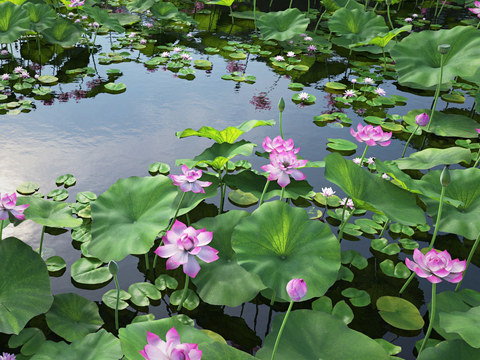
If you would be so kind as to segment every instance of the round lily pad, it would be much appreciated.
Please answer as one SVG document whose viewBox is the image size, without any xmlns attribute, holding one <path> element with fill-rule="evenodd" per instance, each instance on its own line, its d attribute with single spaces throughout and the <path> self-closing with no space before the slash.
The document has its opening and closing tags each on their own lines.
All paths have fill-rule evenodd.
<svg viewBox="0 0 480 360">
<path fill-rule="evenodd" d="M 305 65 L 294 65 L 294 69 L 299 71 L 303 71 L 305 72 L 309 70 L 309 67 Z"/>
<path fill-rule="evenodd" d="M 204 60 L 194 60 L 194 65 L 199 68 L 209 68 L 213 65 L 212 64 L 210 61 Z"/>
<path fill-rule="evenodd" d="M 54 76 L 50 75 L 41 75 L 43 76 L 39 76 L 38 81 L 45 84 L 53 84 L 57 82 L 58 82 L 58 78 Z"/>
<path fill-rule="evenodd" d="M 376 304 L 380 315 L 387 323 L 397 328 L 405 330 L 416 330 L 421 329 L 424 325 L 424 321 L 418 309 L 413 304 L 406 300 L 398 297 L 384 296 L 378 299 Z"/>
<path fill-rule="evenodd" d="M 247 207 L 255 204 L 258 202 L 258 198 L 253 195 L 253 194 L 239 190 L 232 190 L 228 195 L 229 200 L 234 204 L 241 207 Z"/>
<path fill-rule="evenodd" d="M 117 308 L 116 307 L 117 295 L 117 290 L 115 289 L 111 289 L 102 296 L 102 302 L 107 306 L 113 309 Z M 121 310 L 125 309 L 130 305 L 125 301 L 130 299 L 131 295 L 127 292 L 123 290 L 120 290 L 119 302 L 118 309 Z"/>
<path fill-rule="evenodd" d="M 110 93 L 118 93 L 125 92 L 126 90 L 126 85 L 122 83 L 114 84 L 116 83 L 108 83 L 106 84 L 105 85 L 105 90 Z"/>
<path fill-rule="evenodd" d="M 461 95 L 455 94 L 442 94 L 441 97 L 443 101 L 454 103 L 464 103 L 465 99 L 465 97 Z"/>
<path fill-rule="evenodd" d="M 293 90 L 295 91 L 299 91 L 303 90 L 304 86 L 303 84 L 299 83 L 289 83 L 288 88 Z"/>
<path fill-rule="evenodd" d="M 16 190 L 19 194 L 26 195 L 30 195 L 34 193 L 39 189 L 39 185 L 37 183 L 33 182 L 24 182 L 17 187 Z"/>
<path fill-rule="evenodd" d="M 45 261 L 48 271 L 52 272 L 59 271 L 67 267 L 64 259 L 59 256 L 53 256 L 49 258 Z"/>
<path fill-rule="evenodd" d="M 324 85 L 328 88 L 336 90 L 343 90 L 347 88 L 348 87 L 344 84 L 336 82 L 329 82 Z"/>
<path fill-rule="evenodd" d="M 327 147 L 328 147 L 335 150 L 346 151 L 350 151 L 355 150 L 358 146 L 354 143 L 348 140 L 342 139 L 328 139 L 329 143 L 327 143 Z"/>
</svg>

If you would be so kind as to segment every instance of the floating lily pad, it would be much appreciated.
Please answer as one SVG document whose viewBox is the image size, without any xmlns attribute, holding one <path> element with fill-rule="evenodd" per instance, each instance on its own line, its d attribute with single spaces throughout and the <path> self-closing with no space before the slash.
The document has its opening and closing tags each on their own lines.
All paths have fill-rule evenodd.
<svg viewBox="0 0 480 360">
<path fill-rule="evenodd" d="M 461 95 L 453 94 L 442 94 L 441 97 L 443 101 L 454 103 L 464 103 L 465 99 L 465 97 Z"/>
<path fill-rule="evenodd" d="M 351 151 L 357 149 L 358 146 L 354 143 L 348 140 L 342 139 L 328 139 L 329 143 L 327 143 L 327 147 L 328 147 L 335 150 L 346 151 Z"/>
<path fill-rule="evenodd" d="M 37 183 L 33 182 L 24 182 L 17 187 L 16 190 L 19 194 L 26 195 L 30 195 L 34 193 L 39 189 L 39 185 Z"/>
<path fill-rule="evenodd" d="M 247 207 L 253 205 L 257 203 L 259 199 L 253 195 L 254 194 L 244 192 L 240 190 L 232 190 L 228 195 L 229 200 L 234 204 L 241 207 Z"/>
<path fill-rule="evenodd" d="M 404 263 L 402 262 L 397 263 L 397 265 L 394 265 L 393 261 L 389 259 L 387 259 L 380 263 L 380 267 L 384 273 L 388 276 L 394 277 L 396 278 L 407 279 L 410 275 L 411 274 L 410 270 L 406 267 Z"/>
<path fill-rule="evenodd" d="M 298 34 L 304 33 L 310 21 L 302 12 L 296 8 L 291 8 L 284 11 L 266 13 L 258 19 L 256 23 L 262 35 L 265 40 L 274 39 L 280 41 L 285 41 L 291 39 Z"/>
<path fill-rule="evenodd" d="M 387 323 L 397 328 L 404 330 L 416 330 L 421 329 L 424 325 L 423 319 L 418 309 L 413 304 L 406 300 L 398 297 L 384 296 L 378 299 L 376 304 L 380 315 Z"/>
<path fill-rule="evenodd" d="M 102 261 L 94 258 L 81 258 L 74 263 L 71 267 L 71 275 L 74 280 L 79 283 L 86 284 L 100 284 L 105 282 L 111 280 L 113 276 L 112 276 L 107 267 L 100 267 L 103 263 Z"/>
<path fill-rule="evenodd" d="M 299 83 L 289 83 L 288 88 L 293 90 L 295 91 L 299 91 L 303 90 L 304 86 L 303 84 Z"/>
<path fill-rule="evenodd" d="M 209 68 L 213 65 L 212 64 L 210 61 L 206 60 L 194 60 L 194 65 L 199 68 Z"/>
<path fill-rule="evenodd" d="M 126 90 L 126 85 L 122 83 L 114 84 L 116 83 L 108 83 L 104 85 L 107 92 L 114 93 L 118 93 L 125 92 Z"/>
<path fill-rule="evenodd" d="M 189 289 L 188 288 L 186 297 L 183 304 L 183 307 L 191 311 L 198 307 L 200 300 L 199 298 L 193 290 Z M 183 289 L 175 291 L 170 295 L 170 304 L 173 305 L 177 306 L 180 304 L 182 296 L 183 296 Z"/>
<path fill-rule="evenodd" d="M 41 75 L 43 76 L 39 76 L 38 81 L 45 84 L 53 84 L 58 82 L 58 78 L 54 76 L 50 75 Z"/>
<path fill-rule="evenodd" d="M 347 88 L 348 87 L 344 84 L 336 82 L 327 82 L 325 86 L 328 88 L 336 90 L 343 90 Z"/>
<path fill-rule="evenodd" d="M 22 346 L 20 350 L 22 355 L 29 356 L 35 354 L 45 341 L 46 337 L 40 329 L 33 327 L 25 328 L 17 335 L 11 336 L 8 342 L 8 348 L 16 348 Z"/>
<path fill-rule="evenodd" d="M 371 301 L 370 296 L 366 291 L 353 288 L 348 288 L 342 291 L 342 295 L 349 298 L 351 303 L 355 306 L 358 307 L 362 307 L 367 306 L 369 305 Z"/>
<path fill-rule="evenodd" d="M 64 259 L 59 256 L 54 256 L 49 258 L 45 261 L 48 271 L 50 272 L 54 272 L 59 271 L 66 268 L 66 264 Z"/>
<path fill-rule="evenodd" d="M 160 291 L 151 283 L 141 282 L 143 283 L 135 283 L 129 286 L 128 292 L 131 296 L 131 300 L 135 305 L 140 306 L 148 306 L 150 303 L 149 299 L 155 300 L 159 300 L 162 296 Z"/>
<path fill-rule="evenodd" d="M 471 154 L 469 149 L 457 147 L 450 147 L 452 148 L 442 149 L 430 148 L 411 154 L 410 157 L 394 160 L 400 169 L 416 169 L 420 170 L 427 169 L 440 165 L 446 165 L 455 164 L 463 162 L 467 164 L 471 163 Z"/>
</svg>

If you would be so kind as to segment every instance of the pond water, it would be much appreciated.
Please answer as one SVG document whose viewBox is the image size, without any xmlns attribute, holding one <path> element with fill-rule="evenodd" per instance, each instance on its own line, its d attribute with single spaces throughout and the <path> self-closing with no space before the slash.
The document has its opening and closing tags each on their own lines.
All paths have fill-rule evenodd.
<svg viewBox="0 0 480 360">
<path fill-rule="evenodd" d="M 324 87 L 327 82 L 341 82 L 351 87 L 351 80 L 358 77 L 348 67 L 346 50 L 334 47 L 331 56 L 319 55 L 313 58 L 309 72 L 281 72 L 269 66 L 269 57 L 250 54 L 246 60 L 237 61 L 228 59 L 221 55 L 207 54 L 202 49 L 215 41 L 249 41 L 248 32 L 215 32 L 198 31 L 190 41 L 180 40 L 194 60 L 205 59 L 213 63 L 212 70 L 196 70 L 195 78 L 191 81 L 179 78 L 176 74 L 159 66 L 153 69 L 143 66 L 151 56 L 147 51 L 132 50 L 130 60 L 106 65 L 98 64 L 99 53 L 108 52 L 117 35 L 97 36 L 96 53 L 90 56 L 84 46 L 65 51 L 56 63 L 45 64 L 40 74 L 59 76 L 60 84 L 52 86 L 54 93 L 51 99 L 41 100 L 35 99 L 32 111 L 10 116 L 0 115 L 3 155 L 0 159 L 0 188 L 11 192 L 23 181 L 34 181 L 40 185 L 40 192 L 44 194 L 56 188 L 55 179 L 62 174 L 73 174 L 77 180 L 76 185 L 68 189 L 70 196 L 67 202 L 73 202 L 77 193 L 88 190 L 100 195 L 119 179 L 131 176 L 148 176 L 148 165 L 160 161 L 171 165 L 171 173 L 178 174 L 181 169 L 175 166 L 175 159 L 193 158 L 213 143 L 210 139 L 199 138 L 178 139 L 174 133 L 187 128 L 198 129 L 204 125 L 221 129 L 253 119 L 278 121 L 277 103 L 282 96 L 287 104 L 282 118 L 285 138 L 293 138 L 303 157 L 313 161 L 322 160 L 332 151 L 326 147 L 327 139 L 342 138 L 352 140 L 348 127 L 337 124 L 318 127 L 312 117 L 335 111 L 343 112 L 352 119 L 354 128 L 366 116 L 404 115 L 410 110 L 430 107 L 434 92 L 415 93 L 401 86 L 392 77 L 378 83 L 390 95 L 401 95 L 409 98 L 406 105 L 365 111 L 349 108 L 335 109 L 332 93 Z M 245 349 L 258 347 L 268 331 L 270 319 L 278 311 L 286 311 L 286 306 L 276 303 L 273 314 L 267 300 L 260 296 L 240 308 L 217 307 L 202 303 L 196 310 L 183 312 L 197 320 L 197 325 L 215 331 Z M 81 257 L 81 252 L 73 249 L 69 233 L 45 236 L 44 246 L 51 248 L 67 262 L 67 270 L 61 277 L 51 277 L 53 295 L 71 291 L 98 302 L 106 291 L 115 287 L 113 282 L 99 289 L 91 289 L 76 283 L 70 278 L 70 266 Z M 358 308 L 351 306 L 355 313 L 355 319 L 351 326 L 374 338 L 381 337 L 404 348 L 399 355 L 405 359 L 414 359 L 412 351 L 415 341 L 423 338 L 423 332 L 402 332 L 389 328 L 376 317 L 374 322 L 370 321 L 373 311 L 370 307 Z M 369 260 L 369 271 L 355 279 L 351 287 L 377 289 L 379 293 L 387 292 L 384 278 L 380 280 L 378 264 L 387 256 L 370 249 L 370 237 L 348 237 L 342 243 L 342 250 L 355 249 Z M 129 256 L 120 262 L 119 284 L 125 291 L 131 283 L 144 280 L 145 263 L 143 257 Z M 3 237 L 16 236 L 35 248 L 39 246 L 41 226 L 26 221 L 19 228 L 7 227 Z M 400 158 L 407 136 L 393 133 L 394 142 L 386 148 L 371 147 L 367 155 L 387 160 Z M 135 314 L 152 313 L 158 319 L 172 314 L 167 301 L 149 307 L 122 311 L 126 324 Z M 418 305 L 430 302 L 430 288 L 428 283 L 414 280 L 411 293 L 406 292 L 406 298 Z M 303 83 L 305 91 L 317 98 L 314 105 L 300 107 L 290 99 L 295 92 L 287 88 L 290 82 Z M 241 137 L 260 146 L 265 136 L 276 137 L 279 133 L 278 123 L 272 127 L 258 127 Z M 105 71 L 112 68 L 121 70 L 114 80 L 127 86 L 126 92 L 112 95 L 103 91 L 103 84 L 114 78 Z M 325 180 L 322 169 L 306 169 L 307 180 L 316 192 L 331 184 Z M 222 80 L 221 76 L 239 70 L 256 77 L 256 82 L 252 84 Z M 476 280 L 480 274 L 478 266 L 471 266 L 462 287 L 480 290 Z M 88 66 L 95 68 L 95 73 L 85 77 L 69 77 L 64 71 Z M 465 103 L 448 107 L 468 115 L 474 100 L 467 96 Z M 269 161 L 253 155 L 247 159 L 257 171 Z M 175 41 L 177 36 L 173 33 L 157 37 L 157 45 Z M 421 147 L 421 140 L 415 139 L 407 150 L 407 156 Z M 423 248 L 430 237 L 424 233 L 413 237 Z M 350 61 L 380 63 L 354 53 Z M 333 299 L 340 299 L 340 289 L 332 288 L 327 294 Z M 455 285 L 443 282 L 436 291 L 453 290 Z M 436 244 L 443 246 L 450 236 L 440 234 Z M 111 318 L 113 312 L 101 306 L 102 316 Z M 390 279 L 397 292 L 403 281 Z M 219 24 L 228 29 L 228 19 L 224 15 Z M 448 104 L 439 99 L 437 110 L 443 110 Z M 225 210 L 239 209 L 227 200 Z M 361 155 L 363 148 L 361 144 L 351 159 Z M 280 52 L 280 48 L 270 48 L 273 57 Z M 206 202 L 218 205 L 218 196 Z M 317 204 L 300 204 L 322 210 Z M 425 146 L 438 140 L 428 137 Z M 388 238 L 398 239 L 398 235 L 390 232 Z M 419 310 L 423 315 L 427 308 L 423 305 Z M 398 257 L 403 260 L 407 255 L 401 252 Z M 10 65 L 2 61 L 4 71 Z M 310 308 L 309 302 L 299 307 Z M 24 66 L 33 64 L 25 59 Z M 8 102 L 16 97 L 12 93 Z"/>
</svg>

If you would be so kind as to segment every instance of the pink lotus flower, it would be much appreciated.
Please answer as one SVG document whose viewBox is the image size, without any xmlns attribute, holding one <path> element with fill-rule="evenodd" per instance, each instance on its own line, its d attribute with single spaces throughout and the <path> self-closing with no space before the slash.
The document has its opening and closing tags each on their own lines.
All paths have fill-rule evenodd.
<svg viewBox="0 0 480 360">
<path fill-rule="evenodd" d="M 372 125 L 368 125 L 364 127 L 359 123 L 357 127 L 358 132 L 354 132 L 353 128 L 350 129 L 351 135 L 355 137 L 357 141 L 361 142 L 365 142 L 369 146 L 379 145 L 384 147 L 390 145 L 391 141 L 392 132 L 388 133 L 389 132 L 383 132 L 381 126 L 373 127 Z"/>
<path fill-rule="evenodd" d="M 24 210 L 28 208 L 30 204 L 20 205 L 16 206 L 17 197 L 15 192 L 8 196 L 8 193 L 0 193 L 0 220 L 8 219 L 10 213 L 19 220 L 25 220 L 25 215 L 23 214 Z"/>
<path fill-rule="evenodd" d="M 349 207 L 352 211 L 354 208 L 354 204 L 352 199 L 348 199 L 348 201 L 346 207 Z M 340 205 L 344 206 L 346 201 L 347 201 L 347 198 L 343 198 L 340 202 Z"/>
<path fill-rule="evenodd" d="M 304 38 L 305 41 L 312 41 L 313 40 L 312 37 L 306 36 Z"/>
<path fill-rule="evenodd" d="M 292 151 L 287 152 L 283 151 L 279 153 L 270 153 L 270 159 L 271 163 L 267 165 L 261 167 L 264 171 L 269 172 L 268 181 L 277 180 L 278 183 L 282 188 L 286 186 L 290 183 L 290 174 L 296 181 L 304 180 L 306 177 L 302 172 L 297 169 L 305 166 L 308 161 L 306 160 L 298 160 L 296 156 Z"/>
<path fill-rule="evenodd" d="M 410 23 L 411 21 L 412 23 L 413 19 L 409 17 L 408 17 L 404 19 L 406 23 L 407 22 Z"/>
<path fill-rule="evenodd" d="M 14 70 L 14 72 L 19 74 L 23 72 L 25 70 L 21 67 L 15 67 Z"/>
<path fill-rule="evenodd" d="M 289 281 L 286 287 L 287 292 L 290 297 L 293 301 L 299 301 L 306 295 L 307 291 L 307 286 L 304 280 L 302 279 L 291 279 L 293 280 Z"/>
<path fill-rule="evenodd" d="M 322 190 L 321 194 L 325 197 L 327 198 L 333 196 L 335 193 L 331 187 L 327 187 L 329 188 L 322 188 Z"/>
<path fill-rule="evenodd" d="M 309 94 L 305 92 L 301 92 L 298 96 L 299 96 L 300 100 L 304 101 L 309 99 Z"/>
<path fill-rule="evenodd" d="M 386 94 L 385 90 L 381 88 L 378 88 L 374 91 L 377 95 L 381 96 L 385 96 Z"/>
<path fill-rule="evenodd" d="M 0 360 L 16 360 L 16 356 L 13 354 L 11 354 L 3 352 L 3 354 L 4 355 L 0 356 Z"/>
<path fill-rule="evenodd" d="M 2 81 L 5 81 L 10 79 L 10 75 L 7 73 L 6 73 L 2 75 Z"/>
<path fill-rule="evenodd" d="M 307 49 L 309 50 L 307 51 L 314 52 L 317 50 L 315 45 L 309 45 Z"/>
<path fill-rule="evenodd" d="M 154 253 L 163 258 L 168 258 L 166 265 L 166 270 L 175 269 L 182 265 L 184 273 L 193 278 L 198 274 L 200 267 L 195 256 L 208 263 L 218 260 L 217 250 L 211 247 L 206 245 L 210 243 L 212 239 L 213 233 L 204 229 L 196 230 L 192 227 L 188 227 L 176 219 L 171 231 L 167 231 L 166 235 L 162 238 L 164 245 L 157 248 Z"/>
<path fill-rule="evenodd" d="M 280 61 L 285 61 L 284 57 L 280 55 L 276 55 L 274 59 L 277 61 L 282 62 Z"/>
<path fill-rule="evenodd" d="M 72 0 L 70 4 L 69 3 L 68 7 L 72 8 L 80 6 L 83 6 L 85 2 L 85 0 L 84 1 Z"/>
<path fill-rule="evenodd" d="M 415 122 L 418 126 L 422 126 L 422 127 L 426 126 L 429 122 L 429 115 L 425 113 L 424 113 L 417 115 L 415 118 Z"/>
<path fill-rule="evenodd" d="M 262 143 L 263 148 L 266 152 L 271 153 L 277 154 L 281 152 L 287 152 L 291 151 L 295 154 L 299 153 L 300 147 L 295 149 L 293 139 L 285 140 L 279 135 L 272 140 L 267 136 Z"/>
<path fill-rule="evenodd" d="M 480 135 L 480 129 L 476 129 L 476 130 Z"/>
<path fill-rule="evenodd" d="M 463 272 L 466 267 L 466 260 L 461 261 L 458 259 L 452 260 L 450 255 L 446 250 L 439 253 L 433 249 L 428 252 L 424 255 L 416 248 L 413 255 L 414 262 L 406 258 L 405 260 L 406 266 L 420 277 L 425 278 L 433 284 L 439 283 L 443 280 L 453 283 L 457 283 L 461 281 L 463 277 Z"/>
<path fill-rule="evenodd" d="M 295 53 L 293 51 L 289 51 L 288 53 L 287 51 L 287 56 L 289 57 L 293 57 L 291 58 L 295 57 Z"/>
<path fill-rule="evenodd" d="M 147 341 L 148 343 L 140 353 L 146 360 L 200 360 L 202 355 L 202 351 L 198 349 L 198 345 L 191 343 L 181 343 L 179 334 L 173 326 L 166 334 L 166 342 L 161 339 L 157 335 L 147 331 Z"/>
<path fill-rule="evenodd" d="M 368 84 L 373 84 L 374 82 L 372 78 L 366 77 L 365 79 L 364 77 L 364 82 Z"/>
<path fill-rule="evenodd" d="M 475 14 L 480 18 L 480 1 L 475 1 L 475 4 L 476 8 L 469 8 L 469 10 Z"/>
<path fill-rule="evenodd" d="M 173 181 L 175 186 L 180 186 L 180 189 L 184 192 L 191 191 L 195 193 L 205 193 L 203 187 L 207 187 L 211 185 L 211 182 L 197 180 L 202 176 L 202 170 L 191 170 L 185 165 L 182 166 L 182 171 L 184 175 L 170 175 Z"/>
<path fill-rule="evenodd" d="M 343 95 L 344 95 L 343 97 L 345 98 L 352 97 L 356 95 L 354 90 L 346 90 Z"/>
</svg>

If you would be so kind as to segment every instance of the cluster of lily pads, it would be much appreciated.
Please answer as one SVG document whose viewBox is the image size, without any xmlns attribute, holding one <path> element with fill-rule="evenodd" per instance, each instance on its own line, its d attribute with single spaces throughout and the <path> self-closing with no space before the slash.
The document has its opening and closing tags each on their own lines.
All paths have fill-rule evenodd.
<svg viewBox="0 0 480 360">
<path fill-rule="evenodd" d="M 149 167 L 150 176 L 120 179 L 104 193 L 78 192 L 75 202 L 68 203 L 68 188 L 77 183 L 70 173 L 56 178 L 57 188 L 43 196 L 34 182 L 22 183 L 16 190 L 22 197 L 2 193 L 0 207 L 0 274 L 0 330 L 16 359 L 147 359 L 154 344 L 175 343 L 164 356 L 180 351 L 205 359 L 248 359 L 254 356 L 228 345 L 212 323 L 200 332 L 191 320 L 209 305 L 236 307 L 253 300 L 279 310 L 290 301 L 287 315 L 277 314 L 256 359 L 400 359 L 401 348 L 381 338 L 387 331 L 417 336 L 425 325 L 425 336 L 417 344 L 418 359 L 474 359 L 480 356 L 480 292 L 459 287 L 471 261 L 478 266 L 475 251 L 480 240 L 479 210 L 480 180 L 479 124 L 475 119 L 475 104 L 468 115 L 436 111 L 437 99 L 459 104 L 469 95 L 479 104 L 480 62 L 478 51 L 480 36 L 474 21 L 437 31 L 443 7 L 431 3 L 434 16 L 397 18 L 393 28 L 390 0 L 385 3 L 389 27 L 379 10 L 353 0 L 325 0 L 323 12 L 311 8 L 306 14 L 295 8 L 262 14 L 256 11 L 233 11 L 231 0 L 207 3 L 231 8 L 232 28 L 247 20 L 254 33 L 250 43 L 217 38 L 219 47 L 205 41 L 205 52 L 236 61 L 264 55 L 275 72 L 291 77 L 292 101 L 304 105 L 314 104 L 317 98 L 295 81 L 317 63 L 343 51 L 352 67 L 350 81 L 329 81 L 323 90 L 331 95 L 332 109 L 314 118 L 316 125 L 353 126 L 345 139 L 328 139 L 332 153 L 323 159 L 303 159 L 294 144 L 302 141 L 283 136 L 282 117 L 286 102 L 280 101 L 279 131 L 274 120 L 252 120 L 220 130 L 207 126 L 177 132 L 177 138 L 205 137 L 214 143 L 192 159 L 177 159 L 175 166 L 182 165 L 184 176 L 169 175 L 170 165 L 158 162 Z M 48 43 L 54 45 L 52 56 L 77 43 L 94 53 L 96 36 L 111 30 L 127 34 L 111 46 L 112 52 L 99 53 L 99 65 L 131 60 L 130 48 L 148 53 L 147 69 L 162 65 L 191 81 L 197 69 L 211 70 L 210 61 L 194 58 L 187 46 L 174 43 L 157 44 L 155 35 L 175 30 L 184 42 L 196 37 L 202 24 L 171 3 L 139 0 L 125 3 L 128 13 L 110 13 L 88 1 L 62 1 L 66 17 L 57 17 L 58 4 L 1 2 L 0 16 L 9 16 L 9 28 L 0 32 L 0 43 L 11 44 L 21 37 L 35 50 L 41 68 Z M 43 245 L 44 233 L 72 228 L 73 245 L 83 256 L 69 267 L 74 283 L 101 288 L 114 279 L 117 289 L 104 292 L 100 305 L 74 293 L 52 294 L 49 276 L 61 276 L 68 264 Z M 46 97 L 58 80 L 57 76 L 34 74 L 14 65 L 13 48 L 3 54 L 5 65 L 0 89 Z M 432 108 L 410 110 L 404 117 L 386 112 L 406 103 L 407 97 L 388 94 L 380 84 L 389 79 L 432 95 Z M 423 300 L 414 273 L 434 283 L 444 280 L 458 283 L 457 288 L 437 294 L 433 285 L 429 324 L 425 324 L 419 310 Z M 40 247 L 36 251 L 16 237 L 1 238 L 3 227 L 20 225 L 24 220 L 42 224 Z M 416 143 L 417 151 L 405 158 L 405 151 L 392 160 L 366 157 L 369 146 L 388 146 L 394 137 Z M 266 164 L 257 170 L 248 160 L 233 158 L 252 155 L 255 143 L 237 138 L 260 126 L 271 126 L 272 136 L 265 139 L 259 155 Z M 120 290 L 117 278 L 122 276 L 122 259 L 137 255 L 145 280 Z M 316 193 L 302 172 L 303 167 L 323 172 L 329 185 Z M 363 237 L 377 257 L 368 260 L 356 250 L 344 250 L 345 241 Z M 168 298 L 169 308 L 179 314 L 156 321 L 147 309 Z M 31 110 L 31 100 L 18 100 L 0 104 L 1 109 Z M 243 70 L 221 76 L 226 80 L 253 82 L 257 79 Z M 363 126 L 343 112 L 348 109 L 369 109 Z M 69 70 L 68 76 L 94 76 L 94 67 Z M 362 324 L 373 319 L 384 325 L 381 333 L 362 328 Z M 126 91 L 126 85 L 109 81 L 104 88 L 114 93 Z M 355 153 L 359 143 L 366 143 L 362 155 L 355 162 L 345 158 Z M 216 8 L 197 14 L 209 19 L 208 29 L 216 15 Z M 226 198 L 239 209 L 224 211 Z M 110 68 L 107 72 L 114 80 L 122 71 Z M 436 166 L 457 165 L 456 169 L 430 170 Z M 454 237 L 455 246 L 448 245 L 441 237 Z M 414 25 L 431 29 L 409 33 Z M 430 242 L 424 250 L 414 238 Z M 219 195 L 218 206 L 205 201 Z M 430 230 L 426 215 L 435 223 L 432 236 Z M 200 252 L 207 243 L 216 251 Z M 404 263 L 401 252 L 414 258 Z M 342 199 L 334 194 L 342 190 L 347 196 Z M 147 313 L 135 317 L 131 309 Z M 441 144 L 423 149 L 427 137 L 430 145 Z M 124 5 L 109 1 L 111 7 Z M 302 302 L 292 310 L 294 301 Z"/>
</svg>

